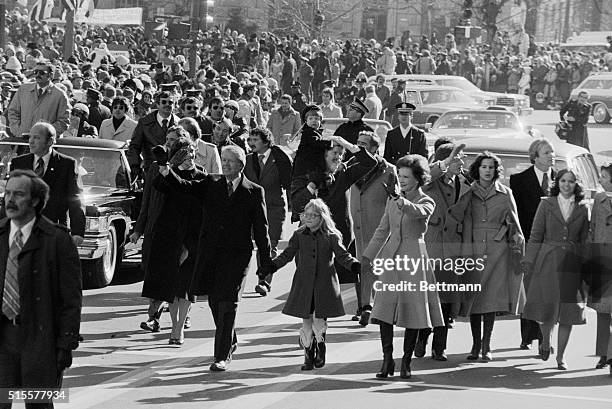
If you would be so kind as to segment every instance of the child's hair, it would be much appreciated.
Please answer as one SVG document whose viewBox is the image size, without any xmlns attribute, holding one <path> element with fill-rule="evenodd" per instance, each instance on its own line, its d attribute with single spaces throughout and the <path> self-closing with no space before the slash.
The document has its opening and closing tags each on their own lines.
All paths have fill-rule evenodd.
<svg viewBox="0 0 612 409">
<path fill-rule="evenodd" d="M 322 111 L 321 108 L 316 105 L 309 105 L 303 110 L 302 115 L 303 123 L 306 123 L 309 116 L 313 116 L 315 115 L 319 117 L 321 119 L 323 119 Z"/>
<path fill-rule="evenodd" d="M 320 230 L 325 233 L 330 234 L 335 234 L 342 238 L 342 234 L 340 232 L 336 227 L 335 223 L 332 218 L 329 208 L 325 202 L 322 199 L 318 198 L 316 199 L 312 199 L 306 204 L 304 208 L 304 212 L 311 208 L 315 212 L 321 216 L 321 221 Z"/>
</svg>

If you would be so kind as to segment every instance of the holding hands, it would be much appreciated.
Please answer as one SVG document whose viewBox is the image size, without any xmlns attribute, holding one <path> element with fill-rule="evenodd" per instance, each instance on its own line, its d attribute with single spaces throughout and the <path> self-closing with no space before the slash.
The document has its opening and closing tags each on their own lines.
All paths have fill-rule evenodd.
<svg viewBox="0 0 612 409">
<path fill-rule="evenodd" d="M 257 276 L 261 279 L 265 279 L 268 275 L 273 274 L 279 269 L 272 263 L 268 264 L 263 264 L 258 268 L 257 272 Z"/>
</svg>

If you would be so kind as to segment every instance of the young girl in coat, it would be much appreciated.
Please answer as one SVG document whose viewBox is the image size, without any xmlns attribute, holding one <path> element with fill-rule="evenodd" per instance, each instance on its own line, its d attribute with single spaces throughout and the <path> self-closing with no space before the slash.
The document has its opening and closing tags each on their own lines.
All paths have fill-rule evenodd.
<svg viewBox="0 0 612 409">
<path fill-rule="evenodd" d="M 297 266 L 288 298 L 282 312 L 287 315 L 302 318 L 303 322 L 300 332 L 300 344 L 304 347 L 305 359 L 301 370 L 311 370 L 315 367 L 320 368 L 325 365 L 327 318 L 339 317 L 345 315 L 338 277 L 334 267 L 334 257 L 344 267 L 355 272 L 360 271 L 360 264 L 343 246 L 341 233 L 337 230 L 329 209 L 322 199 L 311 199 L 301 215 L 301 226 L 296 230 L 283 253 L 272 260 L 273 266 L 262 266 L 258 271 L 259 277 L 265 277 L 268 273 L 272 273 L 287 264 L 295 258 Z"/>
</svg>

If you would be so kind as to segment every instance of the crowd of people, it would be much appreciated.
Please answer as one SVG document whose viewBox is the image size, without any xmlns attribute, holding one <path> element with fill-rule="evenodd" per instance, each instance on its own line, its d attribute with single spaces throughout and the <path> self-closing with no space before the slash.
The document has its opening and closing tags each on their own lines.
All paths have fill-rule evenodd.
<svg viewBox="0 0 612 409">
<path fill-rule="evenodd" d="M 447 340 L 456 316 L 469 317 L 473 344 L 467 360 L 493 360 L 491 341 L 497 315 L 521 315 L 521 350 L 539 340 L 539 357 L 546 361 L 554 353 L 551 336 L 558 323 L 557 369 L 566 370 L 565 351 L 573 325 L 584 324 L 586 304 L 598 311 L 597 368 L 608 366 L 612 357 L 612 275 L 607 247 L 611 243 L 612 167 L 601 167 L 601 183 L 605 190 L 596 196 L 590 218 L 574 171 L 553 169 L 555 148 L 547 139 L 535 139 L 528 150 L 533 167 L 511 177 L 509 188 L 499 181 L 501 161 L 493 152 L 483 152 L 464 170 L 463 146 L 441 137 L 429 156 L 424 132 L 411 124 L 415 105 L 391 98 L 393 92 L 383 82 L 367 83 L 372 75 L 409 73 L 463 75 L 483 89 L 528 93 L 546 89 L 551 102 L 568 100 L 570 87 L 594 70 L 607 69 L 608 53 L 601 59 L 534 44 L 511 45 L 501 33 L 493 43 L 458 52 L 451 34 L 442 45 L 425 38 L 414 44 L 407 35 L 399 41 L 310 41 L 264 33 L 248 36 L 215 28 L 204 34 L 194 77 L 188 77 L 187 51 L 145 40 L 142 28 L 77 28 L 75 54 L 65 61 L 58 56 L 64 33 L 55 26 L 30 24 L 14 13 L 9 20 L 11 42 L 3 52 L 2 113 L 8 135 L 27 138 L 32 153 L 13 159 L 4 198 L 7 218 L 0 226 L 7 248 L 0 256 L 7 267 L 0 279 L 3 300 L 0 326 L 11 338 L 0 338 L 0 386 L 56 386 L 63 370 L 71 365 L 71 351 L 77 347 L 81 283 L 55 274 L 40 284 L 47 300 L 44 307 L 27 287 L 33 283 L 15 277 L 44 271 L 15 255 L 28 250 L 32 234 L 51 241 L 58 254 L 34 254 L 34 260 L 52 259 L 44 268 L 68 269 L 85 234 L 85 218 L 80 202 L 75 161 L 52 149 L 57 137 L 85 137 L 129 141 L 127 154 L 132 173 L 144 179 L 143 201 L 130 241 L 143 239 L 142 266 L 145 273 L 142 295 L 150 300 L 143 331 L 160 332 L 160 316 L 167 306 L 173 324 L 168 343 L 181 346 L 191 323 L 189 312 L 197 297 L 206 296 L 216 325 L 212 371 L 226 371 L 239 344 L 234 323 L 255 243 L 257 251 L 257 291 L 262 297 L 271 292 L 274 273 L 295 259 L 293 282 L 283 313 L 303 320 L 298 339 L 304 351 L 303 371 L 325 366 L 327 319 L 345 315 L 339 284 L 353 283 L 359 308 L 351 318 L 363 326 L 379 324 L 383 362 L 377 378 L 394 375 L 393 325 L 405 328 L 400 377 L 410 378 L 412 356 L 423 357 L 432 332 L 432 359 L 445 362 Z M 56 360 L 59 377 L 28 377 L 37 362 L 19 342 L 34 330 L 42 312 L 56 311 L 49 304 L 62 305 L 60 324 L 33 347 Z M 423 265 L 410 272 L 397 266 L 375 273 L 378 262 L 398 257 L 481 260 L 483 268 L 465 273 Z M 580 124 L 588 110 L 584 95 L 561 110 L 561 117 Z M 392 110 L 396 125 L 383 141 L 363 119 L 387 118 Z M 288 214 L 299 224 L 282 253 L 278 249 Z M 131 57 L 113 57 L 106 45 L 127 43 Z M 435 283 L 479 285 L 480 291 L 438 289 Z M 347 120 L 331 133 L 323 128 L 323 119 L 343 116 Z M 389 287 L 422 283 L 428 284 L 423 291 L 393 291 Z"/>
</svg>

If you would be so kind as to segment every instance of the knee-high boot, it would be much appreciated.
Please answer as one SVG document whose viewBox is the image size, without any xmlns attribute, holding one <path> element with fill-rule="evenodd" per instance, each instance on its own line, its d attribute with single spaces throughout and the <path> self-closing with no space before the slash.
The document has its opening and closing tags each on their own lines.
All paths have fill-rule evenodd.
<svg viewBox="0 0 612 409">
<path fill-rule="evenodd" d="M 471 314 L 470 317 L 470 323 L 473 340 L 473 343 L 471 351 L 467 358 L 469 360 L 477 360 L 481 349 L 481 314 Z"/>
<path fill-rule="evenodd" d="M 483 314 L 483 328 L 482 351 L 482 359 L 486 361 L 491 361 L 492 357 L 490 345 L 492 333 L 494 325 L 495 319 L 495 312 Z"/>
<path fill-rule="evenodd" d="M 411 378 L 411 360 L 416 344 L 418 336 L 419 330 L 417 329 L 410 329 L 406 328 L 405 331 L 403 348 L 404 352 L 400 373 L 400 378 L 407 379 Z"/>
<path fill-rule="evenodd" d="M 304 347 L 304 363 L 301 367 L 301 370 L 312 370 L 314 367 L 315 354 L 316 346 L 316 341 L 313 339 L 310 345 Z"/>
<path fill-rule="evenodd" d="M 393 354 L 393 325 L 391 324 L 380 322 L 380 331 L 381 341 L 383 353 L 383 361 L 382 366 L 380 370 L 376 375 L 377 378 L 386 378 L 389 376 L 393 376 L 395 367 L 392 354 Z"/>
</svg>

